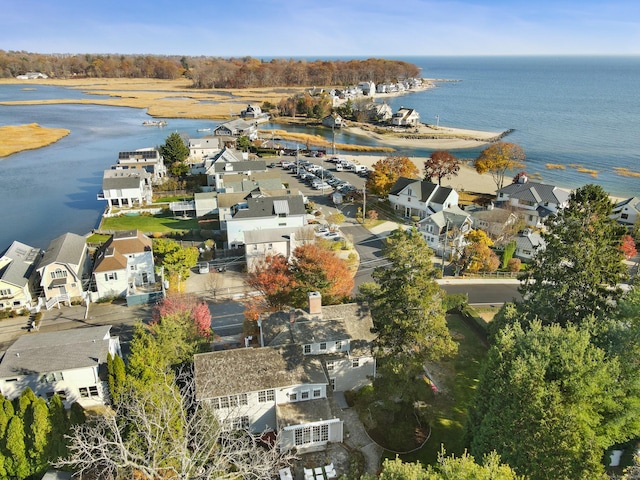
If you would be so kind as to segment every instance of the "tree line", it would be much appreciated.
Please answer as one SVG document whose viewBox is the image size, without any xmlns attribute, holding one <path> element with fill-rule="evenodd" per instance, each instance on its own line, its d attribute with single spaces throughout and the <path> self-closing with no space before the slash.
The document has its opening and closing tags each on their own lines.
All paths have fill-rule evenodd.
<svg viewBox="0 0 640 480">
<path fill-rule="evenodd" d="M 370 80 L 376 83 L 396 81 L 401 79 L 420 76 L 420 68 L 408 62 L 373 58 L 362 60 L 314 60 L 277 58 L 268 60 L 246 57 L 236 58 L 144 55 L 92 54 L 45 54 L 0 50 L 0 78 L 14 78 L 18 75 L 33 71 L 41 72 L 55 78 L 144 78 L 165 79 L 190 78 L 194 88 L 250 88 L 283 86 L 340 85 L 352 85 L 364 80 Z"/>
</svg>

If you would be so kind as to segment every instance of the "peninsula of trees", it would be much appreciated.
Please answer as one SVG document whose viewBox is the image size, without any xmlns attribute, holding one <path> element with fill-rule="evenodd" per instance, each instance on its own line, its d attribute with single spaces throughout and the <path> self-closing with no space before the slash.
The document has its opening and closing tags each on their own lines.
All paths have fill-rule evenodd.
<svg viewBox="0 0 640 480">
<path fill-rule="evenodd" d="M 148 78 L 169 80 L 185 77 L 191 79 L 193 88 L 232 88 L 289 87 L 356 84 L 364 78 L 378 83 L 419 76 L 420 70 L 416 65 L 402 61 L 371 58 L 364 60 L 315 60 L 278 58 L 263 60 L 250 57 L 235 58 L 205 57 L 143 55 L 45 54 L 0 50 L 0 78 L 14 78 L 18 75 L 36 71 L 55 78 Z"/>
</svg>

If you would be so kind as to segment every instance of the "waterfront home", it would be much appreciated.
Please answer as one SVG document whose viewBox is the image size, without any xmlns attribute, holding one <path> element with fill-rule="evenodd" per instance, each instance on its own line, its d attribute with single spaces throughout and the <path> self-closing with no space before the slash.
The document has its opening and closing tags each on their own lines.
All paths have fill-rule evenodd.
<svg viewBox="0 0 640 480">
<path fill-rule="evenodd" d="M 18 311 L 31 308 L 34 304 L 34 297 L 32 293 L 35 289 L 32 280 L 32 276 L 35 267 L 40 258 L 40 250 L 17 241 L 14 241 L 4 252 L 0 257 L 0 309 L 7 309 Z"/>
<path fill-rule="evenodd" d="M 268 256 L 274 256 L 281 255 L 290 260 L 292 253 L 298 246 L 302 245 L 309 239 L 315 239 L 314 231 L 312 226 L 308 226 L 295 229 L 284 227 L 268 229 L 252 230 L 244 232 L 245 253 L 246 264 L 248 272 L 253 272 L 257 266 L 261 264 Z"/>
<path fill-rule="evenodd" d="M 61 302 L 69 303 L 74 300 L 84 300 L 91 278 L 91 258 L 88 251 L 85 237 L 72 233 L 66 233 L 51 241 L 45 250 L 37 267 L 35 281 L 39 288 L 48 308 Z"/>
<path fill-rule="evenodd" d="M 242 174 L 249 175 L 256 172 L 266 172 L 267 169 L 265 160 L 249 160 L 247 154 L 236 150 L 225 147 L 219 152 L 205 161 L 203 174 L 207 175 L 207 185 L 214 188 L 217 192 L 224 188 L 223 177 L 229 175 L 238 175 Z"/>
<path fill-rule="evenodd" d="M 21 336 L 9 347 L 0 361 L 0 393 L 10 400 L 17 398 L 28 386 L 38 396 L 49 400 L 55 393 L 59 395 L 67 409 L 76 401 L 85 408 L 108 404 L 109 396 L 106 374 L 107 354 L 121 356 L 119 337 L 110 336 L 111 325 L 106 326 L 84 327 L 61 331 L 26 335 Z"/>
<path fill-rule="evenodd" d="M 391 108 L 388 104 L 384 103 L 378 103 L 372 102 L 364 105 L 364 110 L 370 122 L 388 122 L 392 118 L 393 112 Z"/>
<path fill-rule="evenodd" d="M 343 118 L 339 115 L 334 113 L 326 116 L 322 120 L 322 125 L 331 128 L 342 128 L 345 123 Z"/>
<path fill-rule="evenodd" d="M 539 233 L 527 228 L 525 229 L 519 234 L 512 239 L 516 244 L 516 249 L 514 253 L 514 257 L 527 261 L 533 259 L 538 252 L 544 250 L 547 244 Z"/>
<path fill-rule="evenodd" d="M 151 182 L 154 184 L 162 183 L 167 174 L 167 170 L 163 158 L 157 149 L 153 148 L 146 148 L 133 151 L 123 151 L 118 153 L 118 161 L 116 165 L 112 166 L 112 170 L 126 170 L 134 168 L 140 168 L 146 171 L 151 177 Z"/>
<path fill-rule="evenodd" d="M 512 231 L 518 220 L 518 216 L 512 208 L 499 208 L 491 204 L 486 207 L 475 205 L 470 205 L 465 207 L 464 211 L 470 215 L 475 229 L 483 230 L 492 240 L 496 242 L 500 241 Z"/>
<path fill-rule="evenodd" d="M 418 225 L 418 229 L 423 235 L 429 247 L 434 251 L 436 255 L 447 258 L 457 258 L 461 253 L 466 244 L 465 235 L 471 231 L 473 222 L 469 214 L 457 206 L 452 206 L 448 208 L 434 213 L 421 220 Z"/>
<path fill-rule="evenodd" d="M 257 348 L 243 348 L 195 355 L 196 400 L 208 402 L 227 428 L 245 428 L 254 433 L 274 431 L 279 433 L 280 449 L 296 448 L 300 452 L 323 450 L 329 442 L 343 442 L 343 423 L 332 409 L 328 399 L 336 393 L 360 388 L 370 382 L 375 373 L 375 361 L 371 353 L 372 331 L 373 326 L 368 308 L 358 304 L 323 307 L 319 292 L 309 292 L 308 311 L 299 309 L 271 314 L 258 322 L 260 331 Z"/>
<path fill-rule="evenodd" d="M 435 213 L 458 205 L 459 196 L 453 188 L 441 186 L 437 184 L 424 180 L 418 180 L 404 177 L 400 177 L 395 183 L 390 190 L 388 198 L 392 208 L 400 214 L 406 217 L 416 216 L 422 219 Z"/>
<path fill-rule="evenodd" d="M 257 126 L 255 121 L 249 122 L 242 119 L 236 119 L 224 122 L 216 126 L 212 132 L 213 137 L 220 137 L 229 138 L 235 140 L 241 136 L 245 136 L 250 140 L 254 140 L 258 138 Z"/>
<path fill-rule="evenodd" d="M 363 81 L 358 84 L 357 88 L 361 91 L 362 95 L 369 96 L 374 96 L 376 92 L 376 86 L 374 82 L 372 81 Z"/>
<path fill-rule="evenodd" d="M 418 126 L 420 123 L 420 116 L 418 112 L 414 109 L 402 107 L 395 113 L 394 113 L 391 119 L 391 124 L 395 126 Z"/>
<path fill-rule="evenodd" d="M 132 169 L 128 170 L 105 170 L 103 176 L 103 187 L 101 192 L 97 196 L 98 200 L 105 200 L 110 208 L 127 208 L 143 206 L 152 202 L 152 196 L 151 175 L 146 171 L 142 169 Z"/>
<path fill-rule="evenodd" d="M 188 146 L 190 153 L 187 162 L 192 165 L 196 165 L 202 162 L 207 158 L 213 156 L 221 150 L 224 146 L 224 144 L 219 137 L 209 135 L 201 138 L 190 138 L 188 141 Z"/>
<path fill-rule="evenodd" d="M 636 224 L 640 218 L 640 197 L 631 197 L 616 203 L 614 206 L 612 218 L 614 218 L 620 223 L 630 228 Z"/>
<path fill-rule="evenodd" d="M 94 289 L 92 296 L 93 301 L 103 298 L 118 297 L 124 297 L 129 293 L 134 294 L 139 287 L 144 287 L 155 282 L 154 263 L 151 238 L 136 230 L 118 231 L 113 234 L 96 253 L 93 271 Z"/>
<path fill-rule="evenodd" d="M 519 212 L 527 224 L 532 227 L 541 227 L 544 223 L 545 219 L 551 214 L 563 209 L 568 205 L 569 197 L 569 192 L 552 185 L 534 182 L 530 182 L 525 175 L 519 177 L 518 181 L 497 190 L 497 206 L 507 205 L 511 208 Z"/>
<path fill-rule="evenodd" d="M 256 197 L 247 197 L 247 207 L 239 209 L 233 208 L 232 216 L 225 219 L 227 234 L 227 244 L 231 249 L 245 244 L 244 235 L 245 231 L 285 227 L 291 229 L 303 228 L 307 223 L 307 216 L 302 195 L 281 196 L 267 197 L 262 196 Z M 223 219 L 221 215 L 221 224 Z"/>
<path fill-rule="evenodd" d="M 265 121 L 269 118 L 268 114 L 263 112 L 260 106 L 253 104 L 249 104 L 245 109 L 241 110 L 240 115 L 242 119 L 256 119 Z"/>
</svg>

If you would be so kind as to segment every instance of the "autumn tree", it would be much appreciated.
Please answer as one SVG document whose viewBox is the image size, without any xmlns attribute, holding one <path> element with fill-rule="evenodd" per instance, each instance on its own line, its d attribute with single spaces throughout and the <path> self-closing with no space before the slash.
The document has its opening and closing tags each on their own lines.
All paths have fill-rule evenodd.
<svg viewBox="0 0 640 480">
<path fill-rule="evenodd" d="M 398 179 L 402 177 L 409 178 L 417 178 L 419 174 L 418 169 L 412 161 L 408 157 L 402 156 L 391 156 L 378 161 L 373 165 L 373 169 L 370 173 L 366 183 L 366 187 L 372 195 L 387 196 L 392 187 Z"/>
<path fill-rule="evenodd" d="M 490 173 L 499 191 L 503 186 L 505 176 L 508 171 L 524 167 L 525 154 L 524 150 L 517 144 L 505 142 L 497 142 L 491 144 L 481 152 L 474 162 L 474 167 L 479 174 Z"/>
<path fill-rule="evenodd" d="M 490 248 L 493 244 L 493 242 L 484 231 L 477 229 L 465 234 L 465 238 L 468 243 L 465 247 L 460 261 L 464 270 L 471 273 L 484 272 L 492 272 L 498 269 L 500 261 L 495 252 Z"/>
<path fill-rule="evenodd" d="M 637 253 L 635 242 L 634 238 L 630 235 L 624 235 L 621 244 L 620 248 L 626 260 L 633 258 Z"/>
<path fill-rule="evenodd" d="M 164 267 L 168 275 L 172 281 L 178 284 L 181 280 L 185 280 L 189 277 L 192 268 L 196 266 L 199 256 L 199 252 L 197 247 L 184 247 L 174 240 L 161 238 L 159 239 L 154 239 L 153 246 L 154 260 L 156 265 Z"/>
<path fill-rule="evenodd" d="M 287 259 L 282 255 L 268 255 L 265 259 L 258 262 L 250 272 L 246 276 L 245 284 L 253 290 L 261 293 L 260 298 L 252 298 L 251 308 L 256 309 L 256 315 L 268 311 L 278 311 L 290 304 L 290 297 L 294 284 Z"/>
<path fill-rule="evenodd" d="M 628 279 L 628 270 L 622 261 L 624 253 L 619 249 L 626 229 L 611 218 L 613 204 L 606 192 L 599 186 L 590 184 L 580 188 L 571 193 L 568 206 L 547 219 L 547 231 L 542 234 L 546 247 L 538 252 L 521 277 L 520 293 L 524 299 L 520 305 L 530 318 L 538 318 L 544 323 L 579 323 L 591 314 L 603 319 L 612 311 L 623 294 L 620 284 Z"/>
<path fill-rule="evenodd" d="M 159 147 L 159 152 L 162 156 L 167 167 L 170 168 L 176 163 L 182 163 L 187 159 L 190 153 L 189 149 L 185 144 L 179 133 L 173 131 L 166 139 L 164 144 Z"/>
<path fill-rule="evenodd" d="M 457 175 L 460 169 L 460 162 L 454 155 L 447 151 L 434 151 L 424 162 L 425 180 L 431 181 L 436 177 L 439 185 L 441 185 L 441 180 L 444 178 L 451 179 L 451 177 Z"/>
<path fill-rule="evenodd" d="M 292 302 L 295 306 L 302 307 L 306 305 L 308 292 L 319 291 L 322 295 L 323 303 L 328 305 L 340 303 L 351 294 L 354 283 L 353 278 L 345 261 L 335 255 L 332 251 L 321 248 L 314 244 L 306 244 L 296 248 L 293 253 L 290 269 L 293 284 L 292 295 Z"/>
</svg>

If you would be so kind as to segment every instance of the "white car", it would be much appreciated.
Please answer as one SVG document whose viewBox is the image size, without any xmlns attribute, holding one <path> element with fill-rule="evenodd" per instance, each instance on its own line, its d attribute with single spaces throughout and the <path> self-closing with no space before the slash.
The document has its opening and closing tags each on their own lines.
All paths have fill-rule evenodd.
<svg viewBox="0 0 640 480">
<path fill-rule="evenodd" d="M 201 274 L 205 274 L 209 273 L 209 263 L 207 262 L 202 262 L 198 264 L 198 272 Z"/>
<path fill-rule="evenodd" d="M 313 188 L 320 190 L 331 189 L 331 187 L 328 183 L 324 182 L 318 182 L 316 183 L 312 184 Z"/>
</svg>

